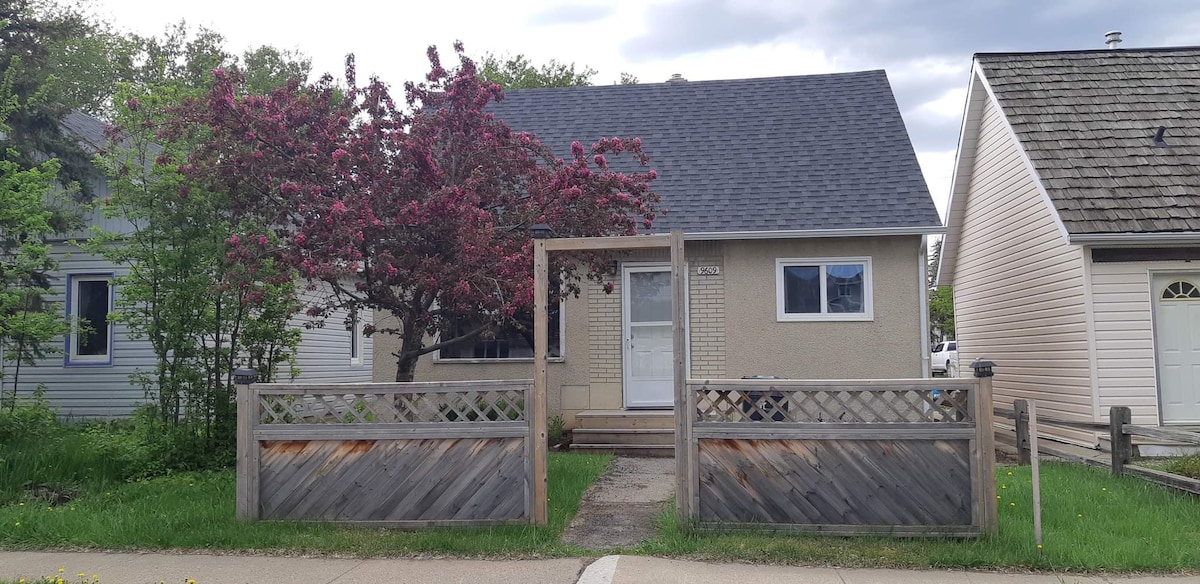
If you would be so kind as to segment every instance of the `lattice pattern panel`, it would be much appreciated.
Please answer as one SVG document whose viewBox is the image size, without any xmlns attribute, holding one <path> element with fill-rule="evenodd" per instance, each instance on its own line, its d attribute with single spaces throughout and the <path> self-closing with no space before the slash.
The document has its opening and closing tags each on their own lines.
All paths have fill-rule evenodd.
<svg viewBox="0 0 1200 584">
<path fill-rule="evenodd" d="M 497 390 L 461 390 L 412 393 L 377 393 L 315 394 L 260 394 L 261 413 L 259 423 L 264 424 L 361 424 L 384 423 L 469 423 L 522 421 L 526 419 L 525 391 L 518 389 L 501 389 Z"/>
<path fill-rule="evenodd" d="M 791 388 L 766 386 L 734 389 L 705 387 L 696 389 L 696 422 L 737 422 L 760 423 L 783 422 L 818 423 L 880 423 L 973 422 L 973 416 L 970 410 L 967 391 L 912 388 L 893 388 L 841 390 L 836 388 L 799 390 Z"/>
</svg>

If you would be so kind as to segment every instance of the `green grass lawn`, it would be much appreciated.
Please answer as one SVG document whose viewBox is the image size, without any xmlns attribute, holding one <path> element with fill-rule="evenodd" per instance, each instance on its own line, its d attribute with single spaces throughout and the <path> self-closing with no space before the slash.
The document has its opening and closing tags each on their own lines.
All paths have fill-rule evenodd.
<svg viewBox="0 0 1200 584">
<path fill-rule="evenodd" d="M 1003 467 L 998 470 L 999 533 L 995 538 L 977 540 L 842 538 L 777 533 L 705 532 L 679 527 L 672 513 L 663 514 L 661 536 L 638 547 L 635 553 L 725 561 L 884 567 L 1026 568 L 1081 571 L 1134 571 L 1175 572 L 1200 570 L 1200 497 L 1177 493 L 1131 477 L 1112 478 L 1102 469 L 1064 463 L 1044 463 L 1041 468 L 1044 547 L 1040 555 L 1033 542 L 1031 478 L 1029 467 Z"/>
<path fill-rule="evenodd" d="M 69 503 L 54 507 L 32 501 L 12 502 L 0 507 L 0 549 L 60 549 L 64 548 L 233 550 L 298 553 L 332 553 L 362 556 L 452 555 L 502 557 L 507 556 L 563 556 L 584 553 L 559 543 L 559 535 L 575 513 L 584 490 L 606 469 L 611 456 L 552 452 L 549 461 L 549 526 L 542 528 L 523 526 L 407 531 L 282 522 L 241 523 L 234 518 L 235 478 L 233 471 L 190 473 L 128 483 L 83 482 L 81 496 Z"/>
</svg>

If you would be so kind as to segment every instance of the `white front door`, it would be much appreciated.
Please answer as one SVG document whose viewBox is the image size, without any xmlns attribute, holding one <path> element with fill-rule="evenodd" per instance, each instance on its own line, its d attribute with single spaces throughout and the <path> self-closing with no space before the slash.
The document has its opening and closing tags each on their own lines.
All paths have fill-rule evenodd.
<svg viewBox="0 0 1200 584">
<path fill-rule="evenodd" d="M 1157 274 L 1153 279 L 1156 310 L 1157 363 L 1162 423 L 1200 423 L 1200 286 L 1200 274 Z"/>
<path fill-rule="evenodd" d="M 623 325 L 624 405 L 631 408 L 673 407 L 673 355 L 671 274 L 669 265 L 628 265 L 623 267 L 622 291 L 623 309 Z"/>
</svg>

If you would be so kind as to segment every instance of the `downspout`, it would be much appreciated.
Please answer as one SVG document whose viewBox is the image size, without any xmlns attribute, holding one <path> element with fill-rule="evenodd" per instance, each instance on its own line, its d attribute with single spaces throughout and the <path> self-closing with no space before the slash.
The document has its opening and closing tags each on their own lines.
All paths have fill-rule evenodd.
<svg viewBox="0 0 1200 584">
<path fill-rule="evenodd" d="M 929 329 L 928 280 L 928 235 L 922 235 L 921 242 L 918 252 L 918 268 L 920 304 L 920 333 L 918 337 L 921 341 L 921 371 L 922 378 L 931 378 L 931 364 Z"/>
</svg>

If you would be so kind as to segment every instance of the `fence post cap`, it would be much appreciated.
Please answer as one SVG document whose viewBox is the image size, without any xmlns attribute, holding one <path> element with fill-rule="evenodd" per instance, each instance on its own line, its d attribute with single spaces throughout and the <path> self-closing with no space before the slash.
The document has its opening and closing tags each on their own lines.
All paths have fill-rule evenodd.
<svg viewBox="0 0 1200 584">
<path fill-rule="evenodd" d="M 974 371 L 974 376 L 979 378 L 986 377 L 991 377 L 994 375 L 993 368 L 996 364 L 988 360 L 978 359 L 971 363 L 971 366 Z"/>
<path fill-rule="evenodd" d="M 253 369 L 249 368 L 239 368 L 234 370 L 232 374 L 234 383 L 237 385 L 248 385 L 254 382 L 257 376 L 257 372 Z"/>
</svg>

